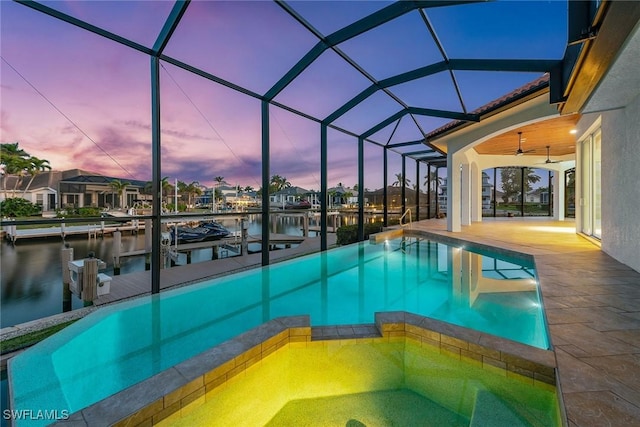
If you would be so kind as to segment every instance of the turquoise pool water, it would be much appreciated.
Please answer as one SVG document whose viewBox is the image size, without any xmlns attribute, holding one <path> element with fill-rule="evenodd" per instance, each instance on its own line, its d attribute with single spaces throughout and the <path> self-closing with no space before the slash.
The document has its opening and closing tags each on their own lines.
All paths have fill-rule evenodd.
<svg viewBox="0 0 640 427">
<path fill-rule="evenodd" d="M 478 330 L 545 349 L 550 347 L 532 263 L 489 254 L 473 252 L 426 240 L 404 238 L 376 245 L 361 243 L 245 272 L 101 309 L 13 359 L 10 365 L 10 378 L 14 409 L 64 411 L 75 412 L 156 374 L 207 349 L 275 317 L 308 314 L 313 326 L 343 324 L 374 323 L 374 312 L 403 310 Z M 46 425 L 50 420 L 18 420 L 17 425 Z"/>
</svg>

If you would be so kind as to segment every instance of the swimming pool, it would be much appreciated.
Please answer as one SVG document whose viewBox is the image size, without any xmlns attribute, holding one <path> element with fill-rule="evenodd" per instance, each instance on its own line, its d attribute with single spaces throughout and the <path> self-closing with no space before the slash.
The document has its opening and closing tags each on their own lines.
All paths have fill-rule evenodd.
<svg viewBox="0 0 640 427">
<path fill-rule="evenodd" d="M 544 349 L 549 347 L 543 312 L 532 262 L 493 254 L 473 252 L 436 242 L 411 237 L 392 240 L 377 245 L 361 243 L 245 272 L 101 309 L 13 359 L 10 364 L 10 380 L 13 409 L 65 411 L 73 413 L 276 317 L 309 314 L 312 326 L 373 323 L 374 312 L 402 310 L 456 324 Z M 17 425 L 45 425 L 48 420 L 18 420 Z"/>
</svg>

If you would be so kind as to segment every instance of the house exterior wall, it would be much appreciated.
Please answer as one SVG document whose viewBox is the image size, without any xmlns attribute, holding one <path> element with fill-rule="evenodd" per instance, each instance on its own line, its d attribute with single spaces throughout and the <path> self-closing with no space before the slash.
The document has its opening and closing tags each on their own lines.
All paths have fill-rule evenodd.
<svg viewBox="0 0 640 427">
<path fill-rule="evenodd" d="M 640 156 L 640 102 L 640 96 L 636 96 L 635 100 L 623 109 L 606 112 L 602 114 L 602 206 L 602 225 L 603 229 L 602 248 L 608 254 L 640 272 L 640 218 L 638 214 L 640 210 Z"/>
<path fill-rule="evenodd" d="M 640 106 L 640 96 L 638 96 L 624 108 L 598 113 L 585 114 L 578 124 L 578 134 L 584 134 L 600 119 L 602 138 L 602 165 L 601 174 L 602 196 L 602 250 L 617 260 L 640 272 L 640 221 L 637 216 L 640 211 L 640 187 L 638 183 L 640 176 Z M 579 217 L 579 208 L 575 213 Z"/>
</svg>

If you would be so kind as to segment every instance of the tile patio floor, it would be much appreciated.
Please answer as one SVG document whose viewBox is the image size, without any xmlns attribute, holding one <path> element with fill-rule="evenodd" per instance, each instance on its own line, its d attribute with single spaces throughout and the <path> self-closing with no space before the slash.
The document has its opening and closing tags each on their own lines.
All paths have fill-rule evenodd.
<svg viewBox="0 0 640 427">
<path fill-rule="evenodd" d="M 445 220 L 432 220 L 413 223 L 413 228 L 465 240 L 509 249 L 534 255 L 553 346 L 556 356 L 561 388 L 570 427 L 615 426 L 640 426 L 640 273 L 616 261 L 586 239 L 575 234 L 574 221 L 556 222 L 539 219 L 522 220 L 506 218 L 485 220 L 462 228 L 460 233 L 447 233 Z"/>
</svg>

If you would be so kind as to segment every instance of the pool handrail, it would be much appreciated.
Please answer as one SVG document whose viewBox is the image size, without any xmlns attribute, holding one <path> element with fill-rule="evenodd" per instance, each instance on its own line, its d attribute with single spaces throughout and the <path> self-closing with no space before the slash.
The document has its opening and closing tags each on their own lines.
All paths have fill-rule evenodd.
<svg viewBox="0 0 640 427">
<path fill-rule="evenodd" d="M 411 210 L 409 207 L 403 214 L 400 218 L 399 223 L 401 227 L 409 226 L 408 227 L 408 228 L 412 228 L 412 217 Z M 409 221 L 408 223 L 403 223 L 403 219 L 408 215 Z"/>
</svg>

